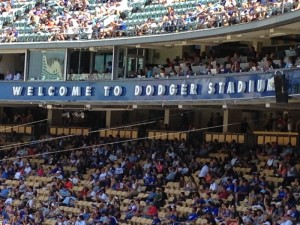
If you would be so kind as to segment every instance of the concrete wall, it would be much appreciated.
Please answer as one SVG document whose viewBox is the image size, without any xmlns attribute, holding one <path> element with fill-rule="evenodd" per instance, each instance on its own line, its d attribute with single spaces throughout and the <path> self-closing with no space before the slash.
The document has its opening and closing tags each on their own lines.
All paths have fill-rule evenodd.
<svg viewBox="0 0 300 225">
<path fill-rule="evenodd" d="M 120 124 L 123 124 L 122 117 L 122 112 L 120 111 L 112 111 L 111 114 L 112 112 L 111 117 L 111 127 L 120 126 Z"/>
<path fill-rule="evenodd" d="M 158 64 L 162 65 L 166 63 L 165 62 L 166 58 L 170 58 L 172 60 L 178 56 L 181 58 L 183 53 L 182 50 L 182 46 L 174 46 L 170 47 L 166 47 L 162 49 L 155 49 L 155 54 L 153 55 L 157 55 L 160 57 L 156 58 L 157 57 L 153 58 L 153 62 L 154 64 Z"/>
</svg>

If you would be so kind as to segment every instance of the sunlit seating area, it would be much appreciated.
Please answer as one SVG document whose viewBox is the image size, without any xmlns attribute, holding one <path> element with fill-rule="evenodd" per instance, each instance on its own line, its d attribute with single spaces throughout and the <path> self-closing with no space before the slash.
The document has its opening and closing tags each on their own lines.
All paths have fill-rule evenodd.
<svg viewBox="0 0 300 225">
<path fill-rule="evenodd" d="M 64 222 L 72 224 L 78 221 L 83 221 L 87 224 L 98 224 L 100 220 L 105 224 L 174 224 L 206 224 L 213 219 L 218 224 L 242 221 L 244 213 L 261 211 L 265 221 L 275 221 L 275 215 L 268 213 L 268 207 L 279 205 L 296 210 L 300 209 L 298 201 L 299 197 L 298 175 L 284 172 L 283 168 L 288 167 L 290 171 L 300 171 L 300 161 L 292 157 L 296 150 L 289 146 L 280 146 L 275 143 L 268 143 L 248 152 L 245 143 L 227 139 L 223 137 L 220 142 L 216 139 L 202 142 L 199 150 L 188 148 L 189 144 L 197 140 L 148 138 L 137 140 L 120 136 L 120 130 L 116 133 L 108 131 L 99 135 L 98 142 L 89 142 L 85 136 L 77 135 L 73 136 L 68 135 L 64 138 L 60 133 L 50 139 L 41 139 L 40 143 L 49 146 L 62 139 L 64 147 L 57 151 L 49 147 L 47 152 L 39 147 L 38 140 L 35 145 L 19 144 L 17 155 L 23 154 L 21 158 L 11 154 L 1 161 L 2 169 L 1 188 L 0 195 L 3 202 L 9 207 L 18 206 L 18 210 L 14 212 L 6 210 L 6 214 L 0 218 L 5 223 L 11 223 L 18 220 L 17 216 L 25 206 L 31 216 L 28 220 L 41 221 L 37 224 L 56 224 L 58 220 Z M 157 156 L 147 157 L 147 151 L 141 149 L 152 149 L 156 146 L 161 146 L 159 151 L 155 149 Z M 237 213 L 238 217 L 234 218 L 222 214 L 223 210 Z M 262 192 L 267 196 L 263 205 L 257 204 Z M 5 171 L 13 166 L 17 167 L 14 172 Z M 277 149 L 277 154 L 269 152 L 268 148 Z M 293 195 L 293 199 L 286 199 L 289 193 Z M 209 138 L 212 133 L 208 133 L 204 137 Z M 229 134 L 237 137 L 243 134 Z M 77 146 L 77 141 L 85 143 Z M 292 217 L 293 221 L 298 221 L 297 217 Z M 244 192 L 240 191 L 243 187 L 247 187 Z M 290 220 L 283 215 L 283 220 Z M 156 135 L 155 130 L 151 135 Z"/>
<path fill-rule="evenodd" d="M 0 17 L 0 21 L 2 37 L 2 42 L 38 42 L 72 40 L 82 40 L 111 38 L 157 34 L 221 27 L 265 19 L 299 9 L 299 4 L 295 1 L 282 3 L 279 1 L 275 3 L 261 4 L 257 3 L 254 7 L 245 3 L 236 3 L 230 6 L 230 1 L 225 1 L 221 4 L 216 1 L 204 1 L 206 2 L 192 0 L 180 1 L 141 1 L 135 2 L 119 1 L 112 3 L 91 0 L 82 5 L 78 6 L 72 4 L 66 5 L 52 1 L 46 4 L 30 1 L 7 3 L 2 3 L 5 10 Z M 70 23 L 67 18 L 74 18 Z"/>
</svg>

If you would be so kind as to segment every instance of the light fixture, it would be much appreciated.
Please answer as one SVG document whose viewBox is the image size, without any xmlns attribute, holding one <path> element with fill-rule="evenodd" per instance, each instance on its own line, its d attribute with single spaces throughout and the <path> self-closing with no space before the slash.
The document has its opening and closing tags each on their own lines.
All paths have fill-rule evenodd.
<svg viewBox="0 0 300 225">
<path fill-rule="evenodd" d="M 64 114 L 63 112 L 61 116 L 65 118 L 70 118 L 70 113 L 69 112 L 65 112 Z"/>
<path fill-rule="evenodd" d="M 270 35 L 268 36 L 273 37 L 282 36 L 286 35 L 286 33 L 278 32 L 276 33 L 270 33 Z"/>
<path fill-rule="evenodd" d="M 81 111 L 80 116 L 83 120 L 85 118 L 85 114 L 86 113 L 82 112 Z"/>
<path fill-rule="evenodd" d="M 79 112 L 74 112 L 72 115 L 77 118 L 81 118 L 84 119 L 85 117 L 85 113 L 83 112 L 77 113 Z"/>
</svg>

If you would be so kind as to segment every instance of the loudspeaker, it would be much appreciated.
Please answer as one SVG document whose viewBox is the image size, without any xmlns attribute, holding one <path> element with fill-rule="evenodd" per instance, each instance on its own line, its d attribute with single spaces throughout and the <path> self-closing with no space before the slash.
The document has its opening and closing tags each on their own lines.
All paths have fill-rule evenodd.
<svg viewBox="0 0 300 225">
<path fill-rule="evenodd" d="M 282 75 L 276 75 L 274 76 L 275 90 L 276 103 L 288 103 L 288 85 L 287 80 L 284 74 Z"/>
</svg>

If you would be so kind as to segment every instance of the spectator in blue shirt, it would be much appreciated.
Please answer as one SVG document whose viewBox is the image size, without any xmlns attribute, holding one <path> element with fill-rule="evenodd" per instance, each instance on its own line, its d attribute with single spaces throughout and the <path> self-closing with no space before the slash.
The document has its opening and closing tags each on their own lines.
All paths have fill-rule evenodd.
<svg viewBox="0 0 300 225">
<path fill-rule="evenodd" d="M 7 187 L 6 185 L 0 192 L 0 199 L 7 199 L 8 195 L 9 195 L 10 191 Z"/>
<path fill-rule="evenodd" d="M 225 187 L 226 191 L 230 192 L 234 192 L 234 184 L 232 183 L 232 179 L 228 178 L 230 179 L 227 179 L 227 182 Z"/>
<path fill-rule="evenodd" d="M 238 191 L 237 191 L 235 196 L 236 198 L 236 202 L 238 203 L 239 201 L 243 201 L 245 198 L 249 193 L 249 185 L 247 181 L 248 180 L 243 179 L 242 182 L 243 183 L 239 186 L 238 187 Z"/>
<path fill-rule="evenodd" d="M 175 168 L 169 168 L 169 172 L 167 176 L 166 175 L 166 180 L 169 181 L 174 181 L 175 177 L 177 173 L 177 169 Z"/>
<path fill-rule="evenodd" d="M 299 212 L 296 208 L 296 206 L 297 205 L 293 204 L 289 206 L 290 210 L 289 214 L 290 214 L 292 219 L 294 222 L 298 222 L 299 220 L 300 213 Z"/>
<path fill-rule="evenodd" d="M 187 221 L 196 221 L 198 217 L 198 213 L 197 215 L 195 208 L 193 208 L 192 211 L 188 216 Z"/>
<path fill-rule="evenodd" d="M 149 78 L 153 77 L 153 72 L 148 65 L 147 67 L 146 65 L 145 71 L 146 77 Z"/>
<path fill-rule="evenodd" d="M 159 219 L 157 215 L 154 215 L 154 217 L 152 221 L 152 225 L 157 225 L 161 224 L 161 220 Z"/>
<path fill-rule="evenodd" d="M 113 216 L 110 216 L 110 221 L 109 225 L 117 225 L 118 223 L 117 219 Z"/>
<path fill-rule="evenodd" d="M 176 216 L 172 216 L 170 217 L 171 221 L 171 225 L 180 225 L 180 223 L 176 221 L 177 217 Z"/>
<path fill-rule="evenodd" d="M 7 171 L 5 169 L 2 171 L 1 178 L 4 179 L 8 179 L 9 175 Z"/>
</svg>

